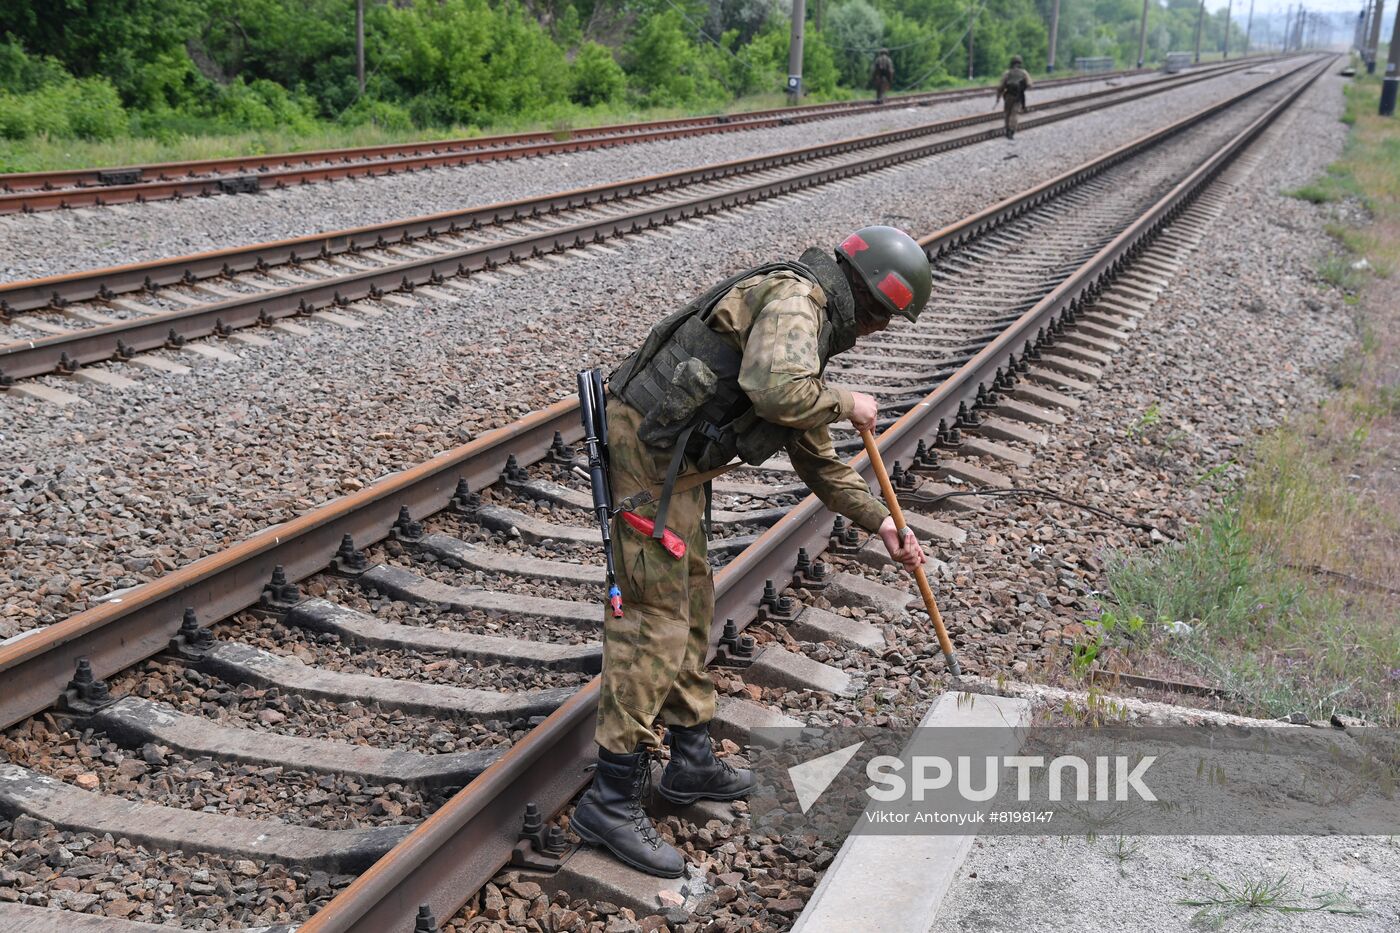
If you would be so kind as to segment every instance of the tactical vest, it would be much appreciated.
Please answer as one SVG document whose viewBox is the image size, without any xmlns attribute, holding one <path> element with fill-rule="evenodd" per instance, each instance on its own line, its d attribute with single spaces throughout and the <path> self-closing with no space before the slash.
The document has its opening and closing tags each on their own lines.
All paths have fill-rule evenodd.
<svg viewBox="0 0 1400 933">
<path fill-rule="evenodd" d="M 827 297 L 826 312 L 818 337 L 819 372 L 824 372 L 830 357 L 851 348 L 855 342 L 854 299 L 844 274 L 829 253 L 809 248 L 798 262 L 781 261 L 755 267 L 721 282 L 654 326 L 642 346 L 622 363 L 609 377 L 609 392 L 645 416 L 637 434 L 646 445 L 674 451 L 662 497 L 664 502 L 684 460 L 690 458 L 701 473 L 723 466 L 738 456 L 744 463 L 759 465 L 803 432 L 759 419 L 738 381 L 744 353 L 705 323 L 715 306 L 743 280 L 786 270 L 820 285 Z M 664 509 L 658 515 L 657 528 L 661 528 Z"/>
</svg>

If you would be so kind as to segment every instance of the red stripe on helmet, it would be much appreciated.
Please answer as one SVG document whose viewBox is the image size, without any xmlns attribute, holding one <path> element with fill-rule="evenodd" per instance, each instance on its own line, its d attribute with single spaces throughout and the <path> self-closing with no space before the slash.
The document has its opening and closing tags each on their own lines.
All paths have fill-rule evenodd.
<svg viewBox="0 0 1400 933">
<path fill-rule="evenodd" d="M 840 246 L 841 250 L 849 256 L 853 256 L 857 253 L 869 248 L 869 244 L 858 234 L 851 234 Z"/>
<path fill-rule="evenodd" d="M 903 279 L 891 271 L 878 285 L 878 290 L 888 298 L 901 311 L 905 309 L 913 298 L 913 293 Z"/>
</svg>

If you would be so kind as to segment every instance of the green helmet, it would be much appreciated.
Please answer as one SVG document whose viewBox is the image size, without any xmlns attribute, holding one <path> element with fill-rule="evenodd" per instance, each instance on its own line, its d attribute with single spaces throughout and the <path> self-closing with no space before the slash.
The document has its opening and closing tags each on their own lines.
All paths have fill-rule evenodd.
<svg viewBox="0 0 1400 933">
<path fill-rule="evenodd" d="M 1010 63 L 1012 67 L 1021 67 L 1023 64 L 1023 58 L 1019 55 L 1014 55 L 1011 59 Z"/>
<path fill-rule="evenodd" d="M 869 226 L 860 229 L 846 238 L 838 247 L 837 256 L 856 270 L 874 298 L 890 315 L 897 314 L 914 323 L 931 295 L 932 279 L 929 261 L 921 246 L 909 234 L 890 226 Z"/>
</svg>

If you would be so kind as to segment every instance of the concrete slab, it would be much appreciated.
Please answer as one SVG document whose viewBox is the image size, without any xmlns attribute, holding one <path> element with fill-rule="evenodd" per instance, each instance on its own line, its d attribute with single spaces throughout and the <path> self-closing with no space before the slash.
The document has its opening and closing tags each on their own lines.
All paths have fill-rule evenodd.
<svg viewBox="0 0 1400 933">
<path fill-rule="evenodd" d="M 416 309 L 421 307 L 420 303 L 402 295 L 398 294 L 385 294 L 378 300 L 382 303 L 406 309 Z"/>
<path fill-rule="evenodd" d="M 438 301 L 455 301 L 459 296 L 441 290 L 430 286 L 422 286 L 415 289 L 415 294 L 422 295 Z"/>
<path fill-rule="evenodd" d="M 416 544 L 420 551 L 435 556 L 451 566 L 489 573 L 498 573 L 601 586 L 604 580 L 604 568 L 598 564 L 582 564 L 533 558 L 496 550 L 439 533 L 429 533 Z"/>
<path fill-rule="evenodd" d="M 567 644 L 524 640 L 381 621 L 374 616 L 319 598 L 309 598 L 285 614 L 284 623 L 333 634 L 348 643 L 370 645 L 381 648 L 448 654 L 486 664 L 500 663 L 549 669 L 598 673 L 601 669 L 601 645 L 597 643 Z"/>
<path fill-rule="evenodd" d="M 267 347 L 272 345 L 273 341 L 261 336 L 246 332 L 237 332 L 232 334 L 226 339 L 230 342 L 253 347 Z"/>
<path fill-rule="evenodd" d="M 364 323 L 346 315 L 332 311 L 318 311 L 310 315 L 313 319 L 333 324 L 348 330 L 354 330 L 362 328 Z"/>
<path fill-rule="evenodd" d="M 146 316 L 155 315 L 163 313 L 157 308 L 126 298 L 112 298 L 109 303 L 112 307 L 134 314 Z"/>
<path fill-rule="evenodd" d="M 1040 407 L 1057 407 L 1072 411 L 1077 409 L 1083 404 L 1080 400 L 1046 387 L 1027 382 L 1022 382 L 1013 390 L 1012 394 L 1015 399 Z"/>
<path fill-rule="evenodd" d="M 55 406 L 65 406 L 79 403 L 83 401 L 79 396 L 40 384 L 24 382 L 8 387 L 5 391 L 15 396 L 30 398 Z"/>
<path fill-rule="evenodd" d="M 908 592 L 884 585 L 854 574 L 838 573 L 831 576 L 827 588 L 821 593 L 832 605 L 863 608 L 892 613 L 897 616 L 905 614 L 914 603 L 920 604 L 918 598 Z"/>
<path fill-rule="evenodd" d="M 602 612 L 597 604 L 585 603 L 482 589 L 451 586 L 398 567 L 377 564 L 357 577 L 358 582 L 396 599 L 429 603 L 450 611 L 479 612 L 510 618 L 533 618 L 564 623 L 586 628 L 596 628 L 601 624 Z"/>
<path fill-rule="evenodd" d="M 741 746 L 750 745 L 755 741 L 754 730 L 766 730 L 801 727 L 802 723 L 796 719 L 769 709 L 751 700 L 720 695 L 716 700 L 716 714 L 711 723 L 711 736 L 720 740 L 727 739 Z"/>
<path fill-rule="evenodd" d="M 1092 383 L 1077 379 L 1062 373 L 1041 367 L 1033 367 L 1026 374 L 1028 382 L 1050 386 L 1056 389 L 1086 392 L 1094 388 Z"/>
<path fill-rule="evenodd" d="M 420 714 L 480 719 L 517 719 L 548 715 L 577 691 L 573 688 L 555 688 L 507 693 L 341 672 L 307 665 L 297 659 L 278 655 L 239 643 L 219 642 L 192 665 L 227 680 L 280 689 L 334 702 L 356 701 Z"/>
<path fill-rule="evenodd" d="M 774 644 L 761 651 L 749 667 L 742 672 L 744 681 L 751 684 L 794 690 L 817 690 L 847 697 L 855 692 L 853 678 L 844 671 Z"/>
<path fill-rule="evenodd" d="M 793 928 L 793 933 L 827 933 L 831 931 L 859 930 L 863 933 L 926 933 L 975 836 L 921 835 L 851 835 L 846 839 Z M 944 693 L 920 722 L 920 728 L 1020 725 L 1029 722 L 1031 704 L 1025 700 L 980 696 L 969 702 L 965 693 Z M 1019 747 L 1020 740 L 1011 729 L 1006 730 L 1008 746 Z M 999 750 L 1003 754 L 1014 754 L 1015 747 Z"/>
<path fill-rule="evenodd" d="M 112 388 L 123 389 L 138 385 L 137 381 L 103 369 L 90 368 L 92 369 L 80 369 L 70 376 L 74 381 L 100 385 Z"/>
<path fill-rule="evenodd" d="M 233 362 L 241 359 L 237 354 L 201 343 L 188 344 L 181 348 L 181 352 L 194 356 L 221 362 Z"/>
<path fill-rule="evenodd" d="M 1043 446 L 1048 440 L 1048 436 L 1044 433 L 1028 427 L 1023 423 L 1004 418 L 984 416 L 982 422 L 975 430 L 979 436 L 999 441 L 1004 441 L 1032 446 Z"/>
<path fill-rule="evenodd" d="M 1022 467 L 1029 466 L 1033 459 L 1032 455 L 987 438 L 972 436 L 964 436 L 963 443 L 961 450 L 971 455 L 1004 461 Z"/>
<path fill-rule="evenodd" d="M 962 544 L 966 539 L 966 531 L 948 523 L 927 516 L 911 510 L 906 510 L 904 514 L 908 527 L 922 540 L 936 545 L 949 544 Z"/>
<path fill-rule="evenodd" d="M 225 726 L 203 717 L 187 715 L 165 704 L 128 695 L 98 712 L 88 721 L 132 749 L 151 741 L 172 748 L 195 760 L 201 757 L 326 774 L 351 773 L 378 784 L 402 782 L 426 786 L 463 786 L 505 753 L 503 749 L 484 749 L 462 753 L 434 754 L 347 744 Z"/>
<path fill-rule="evenodd" d="M 1005 419 L 1040 425 L 1056 425 L 1063 424 L 1066 420 L 1064 416 L 1051 410 L 1037 406 L 1015 398 L 1005 398 L 993 409 L 995 413 Z"/>
<path fill-rule="evenodd" d="M 972 486 L 990 486 L 1002 489 L 1011 486 L 1011 481 L 994 470 L 954 457 L 938 457 L 938 467 L 932 474 L 941 479 L 955 479 Z M 967 444 L 967 437 L 962 441 Z"/>
<path fill-rule="evenodd" d="M 270 326 L 272 330 L 295 336 L 310 336 L 313 332 L 309 328 L 295 322 L 283 319 Z"/>
<path fill-rule="evenodd" d="M 565 890 L 573 898 L 585 898 L 593 901 L 606 902 L 630 909 L 639 917 L 656 914 L 669 906 L 659 898 L 663 891 L 682 899 L 688 878 L 664 879 L 651 876 L 627 867 L 606 851 L 581 844 L 568 858 L 558 872 L 550 874 L 520 871 L 521 880 L 537 882 L 546 891 Z"/>
<path fill-rule="evenodd" d="M 410 826 L 381 827 L 367 830 L 323 830 L 271 820 L 255 820 L 137 802 L 118 797 L 81 790 L 62 781 L 13 764 L 0 764 L 0 808 L 9 814 L 22 813 L 72 832 L 104 833 L 155 849 L 203 851 L 230 857 L 262 859 L 337 872 L 363 872 L 410 831 Z"/>
<path fill-rule="evenodd" d="M 862 648 L 877 650 L 885 647 L 885 638 L 880 629 L 868 622 L 847 618 L 817 607 L 806 607 L 795 621 L 787 625 L 789 632 L 800 640 L 812 642 L 836 641 Z"/>
</svg>

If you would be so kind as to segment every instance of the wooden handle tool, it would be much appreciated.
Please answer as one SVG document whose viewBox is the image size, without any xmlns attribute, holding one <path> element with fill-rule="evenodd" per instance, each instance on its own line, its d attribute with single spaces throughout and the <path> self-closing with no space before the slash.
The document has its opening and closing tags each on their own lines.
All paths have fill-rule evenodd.
<svg viewBox="0 0 1400 933">
<path fill-rule="evenodd" d="M 867 454 L 874 469 L 885 500 L 895 524 L 901 543 L 909 532 L 895 493 L 873 435 L 868 429 L 860 432 Z M 923 567 L 918 565 L 913 572 L 928 613 L 932 621 L 949 670 L 955 676 L 960 676 L 961 672 L 952 644 Z"/>
</svg>

